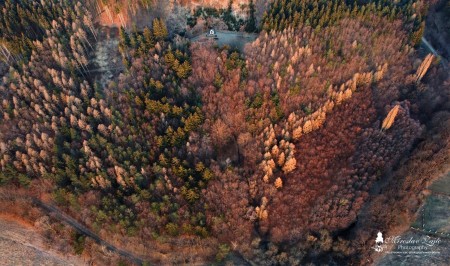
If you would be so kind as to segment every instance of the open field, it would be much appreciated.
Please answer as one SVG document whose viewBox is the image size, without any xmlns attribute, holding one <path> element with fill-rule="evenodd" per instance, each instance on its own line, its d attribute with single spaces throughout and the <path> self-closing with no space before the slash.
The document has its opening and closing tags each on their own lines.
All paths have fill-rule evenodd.
<svg viewBox="0 0 450 266">
<path fill-rule="evenodd" d="M 416 221 L 412 225 L 412 227 L 428 232 L 445 237 L 450 237 L 450 214 L 448 210 L 450 210 L 450 173 L 447 173 L 446 175 L 432 183 L 429 187 L 431 194 L 427 199 L 419 211 Z"/>
<path fill-rule="evenodd" d="M 376 265 L 450 265 L 450 214 L 448 210 L 450 209 L 450 173 L 449 173 L 433 182 L 428 188 L 432 194 L 428 196 L 418 212 L 417 219 L 411 224 L 411 229 L 399 236 L 404 240 L 412 239 L 416 240 L 435 239 L 439 241 L 436 245 L 432 247 L 426 246 L 429 253 L 424 253 L 416 254 L 412 252 L 408 253 L 395 253 L 401 251 L 401 244 L 397 244 L 390 248 L 390 253 L 385 255 Z M 411 246 L 410 243 L 405 246 Z"/>
<path fill-rule="evenodd" d="M 421 214 L 413 225 L 415 227 L 424 229 L 424 230 L 438 233 L 447 234 L 447 236 L 450 236 L 450 198 L 445 196 L 439 195 L 432 195 L 427 198 L 424 206 L 422 207 Z"/>
<path fill-rule="evenodd" d="M 450 196 L 450 174 L 449 172 L 446 176 L 437 180 L 430 185 L 429 188 L 434 194 L 442 194 Z"/>
<path fill-rule="evenodd" d="M 30 227 L 11 220 L 0 217 L 0 265 L 88 265 L 82 259 L 71 255 L 69 256 L 60 253 L 53 250 L 52 247 L 46 247 L 40 235 Z"/>
</svg>

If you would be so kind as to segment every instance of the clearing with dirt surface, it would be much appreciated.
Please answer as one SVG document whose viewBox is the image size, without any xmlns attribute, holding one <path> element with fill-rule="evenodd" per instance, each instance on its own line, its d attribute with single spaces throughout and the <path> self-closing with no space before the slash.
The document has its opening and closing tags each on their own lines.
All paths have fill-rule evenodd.
<svg viewBox="0 0 450 266">
<path fill-rule="evenodd" d="M 3 265 L 87 265 L 87 263 L 81 258 L 71 255 L 66 255 L 56 251 L 51 247 L 45 245 L 41 235 L 30 226 L 25 225 L 8 218 L 0 215 L 0 264 Z"/>
</svg>

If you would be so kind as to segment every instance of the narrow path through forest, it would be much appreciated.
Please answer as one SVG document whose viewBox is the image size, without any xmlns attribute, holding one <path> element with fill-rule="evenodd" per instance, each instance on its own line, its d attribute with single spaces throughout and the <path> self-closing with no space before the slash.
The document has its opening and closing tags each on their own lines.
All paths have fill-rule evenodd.
<svg viewBox="0 0 450 266">
<path fill-rule="evenodd" d="M 95 233 L 86 227 L 70 216 L 65 213 L 55 206 L 44 202 L 39 199 L 34 197 L 18 195 L 19 196 L 8 196 L 0 195 L 0 199 L 15 200 L 24 200 L 31 201 L 35 205 L 39 207 L 46 213 L 50 215 L 54 218 L 68 225 L 73 228 L 79 233 L 91 238 L 98 244 L 104 247 L 108 250 L 121 256 L 131 261 L 136 264 L 141 265 L 146 261 L 130 252 L 117 247 L 103 239 Z"/>
</svg>

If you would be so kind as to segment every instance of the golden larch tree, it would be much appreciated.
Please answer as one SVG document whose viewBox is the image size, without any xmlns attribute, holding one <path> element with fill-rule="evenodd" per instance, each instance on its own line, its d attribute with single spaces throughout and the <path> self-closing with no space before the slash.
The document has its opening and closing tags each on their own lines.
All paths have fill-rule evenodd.
<svg viewBox="0 0 450 266">
<path fill-rule="evenodd" d="M 399 110 L 400 105 L 396 105 L 396 106 L 392 108 L 390 112 L 389 112 L 387 116 L 383 121 L 382 126 L 382 130 L 386 130 L 390 128 L 394 122 Z"/>
</svg>

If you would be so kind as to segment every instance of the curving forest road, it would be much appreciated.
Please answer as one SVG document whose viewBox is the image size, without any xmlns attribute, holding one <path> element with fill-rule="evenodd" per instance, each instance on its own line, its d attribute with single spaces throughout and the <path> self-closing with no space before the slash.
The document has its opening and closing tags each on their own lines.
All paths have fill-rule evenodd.
<svg viewBox="0 0 450 266">
<path fill-rule="evenodd" d="M 70 216 L 65 213 L 55 206 L 44 202 L 35 197 L 25 196 L 10 196 L 0 195 L 0 199 L 15 200 L 24 200 L 31 201 L 35 205 L 39 207 L 46 213 L 56 219 L 68 225 L 73 228 L 79 233 L 91 238 L 98 244 L 106 248 L 107 250 L 117 254 L 129 260 L 138 265 L 142 265 L 147 261 L 135 255 L 130 252 L 115 246 L 105 240 Z"/>
</svg>

